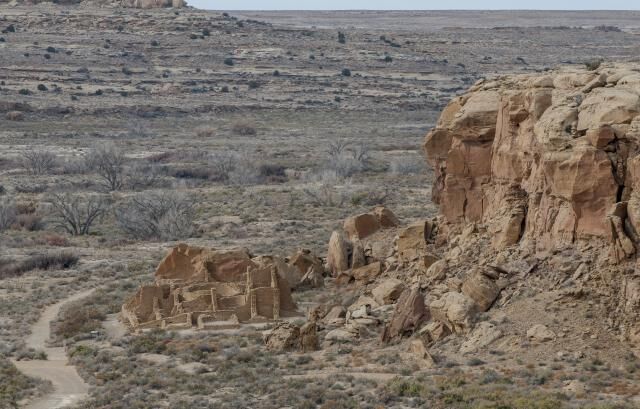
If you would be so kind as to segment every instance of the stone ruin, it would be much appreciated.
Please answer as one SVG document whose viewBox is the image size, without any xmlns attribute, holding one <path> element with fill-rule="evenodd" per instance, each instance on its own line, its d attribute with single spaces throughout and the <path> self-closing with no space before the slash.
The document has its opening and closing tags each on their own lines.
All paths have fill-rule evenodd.
<svg viewBox="0 0 640 409">
<path fill-rule="evenodd" d="M 155 271 L 155 283 L 142 286 L 133 297 L 122 306 L 122 315 L 134 330 L 155 328 L 179 329 L 196 327 L 200 329 L 213 328 L 218 329 L 236 327 L 241 323 L 262 322 L 300 315 L 291 296 L 292 284 L 298 285 L 312 272 L 320 272 L 321 262 L 307 251 L 300 251 L 288 261 L 277 257 L 265 256 L 252 258 L 247 249 L 229 250 L 213 250 L 181 244 L 171 250 Z"/>
</svg>

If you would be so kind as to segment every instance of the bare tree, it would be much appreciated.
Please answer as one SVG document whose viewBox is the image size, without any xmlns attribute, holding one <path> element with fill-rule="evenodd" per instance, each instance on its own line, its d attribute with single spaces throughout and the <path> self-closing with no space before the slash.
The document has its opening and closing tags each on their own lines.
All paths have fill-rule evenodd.
<svg viewBox="0 0 640 409">
<path fill-rule="evenodd" d="M 124 152 L 113 144 L 102 144 L 94 147 L 87 158 L 87 162 L 88 168 L 94 170 L 102 180 L 102 184 L 105 189 L 109 191 L 116 191 L 122 189 L 124 182 L 124 167 L 126 160 Z"/>
<path fill-rule="evenodd" d="M 56 155 L 50 152 L 42 150 L 29 149 L 21 153 L 21 162 L 23 167 L 29 174 L 36 175 L 40 175 L 50 173 L 55 167 L 57 163 Z"/>
<path fill-rule="evenodd" d="M 132 197 L 127 202 L 116 209 L 115 214 L 118 224 L 124 232 L 138 239 L 179 239 L 189 237 L 193 231 L 193 223 L 195 216 L 195 202 L 190 196 L 180 193 L 161 191 L 159 192 L 145 192 Z"/>
<path fill-rule="evenodd" d="M 0 202 L 0 231 L 6 230 L 15 222 L 16 216 L 16 209 L 15 205 L 12 200 L 6 199 L 2 199 Z"/>
<path fill-rule="evenodd" d="M 88 235 L 93 224 L 107 212 L 109 206 L 109 202 L 103 195 L 92 195 L 84 196 L 67 194 L 53 194 L 50 199 L 53 209 L 52 213 L 54 225 L 64 230 L 71 235 Z"/>
</svg>

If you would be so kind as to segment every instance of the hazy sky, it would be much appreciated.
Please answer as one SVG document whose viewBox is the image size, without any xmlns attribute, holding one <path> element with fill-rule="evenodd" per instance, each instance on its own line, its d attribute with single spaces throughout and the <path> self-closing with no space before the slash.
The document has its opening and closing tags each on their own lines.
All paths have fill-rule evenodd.
<svg viewBox="0 0 640 409">
<path fill-rule="evenodd" d="M 473 9 L 523 9 L 558 10 L 640 10 L 640 0 L 521 0 L 517 1 L 511 0 L 365 0 L 187 0 L 189 4 L 199 8 L 218 10 L 330 10 L 349 9 L 412 10 Z"/>
</svg>

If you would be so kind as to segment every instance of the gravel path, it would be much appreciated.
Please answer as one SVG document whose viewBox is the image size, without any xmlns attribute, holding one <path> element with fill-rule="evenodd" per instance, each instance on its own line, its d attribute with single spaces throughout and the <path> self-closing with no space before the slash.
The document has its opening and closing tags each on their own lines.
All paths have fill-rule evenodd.
<svg viewBox="0 0 640 409">
<path fill-rule="evenodd" d="M 46 308 L 40 318 L 32 327 L 32 332 L 26 341 L 27 346 L 39 350 L 44 350 L 49 360 L 19 361 L 14 362 L 17 368 L 26 375 L 51 381 L 53 388 L 52 392 L 31 402 L 25 409 L 52 409 L 63 408 L 76 403 L 85 397 L 88 391 L 88 386 L 78 374 L 76 368 L 68 364 L 64 348 L 60 347 L 47 347 L 50 331 L 50 323 L 55 320 L 62 306 L 67 303 L 89 296 L 95 290 L 91 289 L 73 295 L 61 301 Z"/>
</svg>

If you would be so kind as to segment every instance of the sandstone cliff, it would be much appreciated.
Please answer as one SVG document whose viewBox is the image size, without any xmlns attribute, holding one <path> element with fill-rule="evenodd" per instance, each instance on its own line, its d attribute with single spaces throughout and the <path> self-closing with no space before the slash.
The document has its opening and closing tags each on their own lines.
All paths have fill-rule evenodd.
<svg viewBox="0 0 640 409">
<path fill-rule="evenodd" d="M 605 294 L 609 303 L 611 328 L 625 335 L 626 340 L 638 342 L 638 330 L 635 323 L 640 297 L 638 279 L 633 275 L 640 227 L 640 67 L 628 65 L 607 65 L 592 71 L 573 67 L 536 75 L 516 75 L 478 82 L 465 94 L 452 100 L 443 112 L 436 126 L 425 138 L 424 147 L 428 161 L 435 170 L 436 179 L 432 192 L 433 199 L 441 208 L 439 244 L 448 248 L 447 259 L 466 258 L 492 265 L 535 257 L 552 271 L 554 255 L 570 251 L 578 269 L 571 269 L 575 281 L 588 270 L 593 278 L 584 282 L 584 287 Z"/>
</svg>

